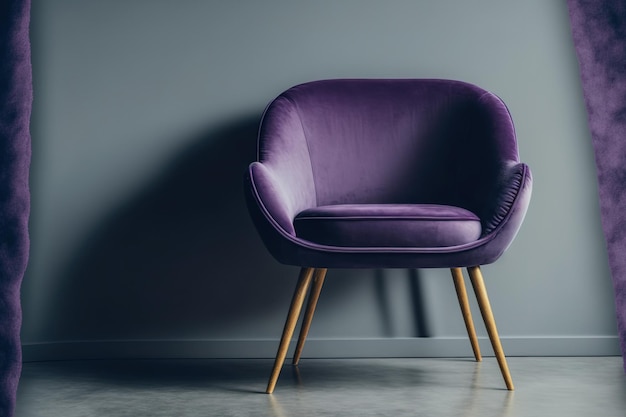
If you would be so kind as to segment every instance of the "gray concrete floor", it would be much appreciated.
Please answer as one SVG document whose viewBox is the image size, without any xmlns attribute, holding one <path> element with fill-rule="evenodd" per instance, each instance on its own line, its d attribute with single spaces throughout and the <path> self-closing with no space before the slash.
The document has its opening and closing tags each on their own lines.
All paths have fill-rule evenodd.
<svg viewBox="0 0 626 417">
<path fill-rule="evenodd" d="M 263 394 L 272 364 L 272 360 L 136 360 L 25 363 L 19 390 L 16 417 L 131 416 L 360 416 L 549 416 L 626 417 L 626 380 L 620 357 L 552 358 L 530 358 L 514 357 L 508 359 L 516 389 L 513 393 L 506 391 L 495 358 L 487 357 L 480 364 L 467 359 L 303 359 L 298 367 L 285 366 L 273 395 Z"/>
</svg>

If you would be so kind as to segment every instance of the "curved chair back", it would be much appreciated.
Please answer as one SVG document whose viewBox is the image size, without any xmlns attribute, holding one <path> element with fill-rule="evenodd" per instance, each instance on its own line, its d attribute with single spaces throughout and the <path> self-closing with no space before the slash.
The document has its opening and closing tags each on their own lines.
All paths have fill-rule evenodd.
<svg viewBox="0 0 626 417">
<path fill-rule="evenodd" d="M 490 180 L 503 164 L 519 162 L 512 121 L 504 104 L 492 94 L 470 84 L 444 80 L 328 80 L 305 84 L 289 89 L 270 104 L 264 116 L 259 141 L 259 162 L 275 165 L 278 171 L 287 170 L 292 176 L 297 162 L 301 183 L 294 186 L 306 189 L 308 196 L 297 209 L 312 205 L 383 203 L 435 203 L 456 205 L 479 213 L 482 208 L 481 203 L 489 192 Z"/>
</svg>

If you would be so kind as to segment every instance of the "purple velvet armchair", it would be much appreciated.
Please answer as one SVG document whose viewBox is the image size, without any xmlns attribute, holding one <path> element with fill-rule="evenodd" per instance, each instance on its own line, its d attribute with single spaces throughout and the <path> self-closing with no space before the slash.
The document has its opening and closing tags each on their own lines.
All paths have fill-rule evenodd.
<svg viewBox="0 0 626 417">
<path fill-rule="evenodd" d="M 474 85 L 451 80 L 317 80 L 291 88 L 272 101 L 263 115 L 258 138 L 258 160 L 250 165 L 245 178 L 245 190 L 250 213 L 266 247 L 280 263 L 302 267 L 266 392 L 273 392 L 307 293 L 309 297 L 292 363 L 298 364 L 328 267 L 330 268 L 450 268 L 475 358 L 481 360 L 461 268 L 466 267 L 499 365 L 508 390 L 514 388 L 499 338 L 479 266 L 495 262 L 512 242 L 523 220 L 530 200 L 532 180 L 529 168 L 519 160 L 513 123 L 505 104 L 496 96 Z"/>
</svg>

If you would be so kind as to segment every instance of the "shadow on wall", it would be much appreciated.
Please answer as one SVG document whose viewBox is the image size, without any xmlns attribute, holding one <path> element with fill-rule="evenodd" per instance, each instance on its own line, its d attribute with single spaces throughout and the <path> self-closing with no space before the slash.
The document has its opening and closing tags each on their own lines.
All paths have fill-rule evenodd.
<svg viewBox="0 0 626 417">
<path fill-rule="evenodd" d="M 60 275 L 58 293 L 51 295 L 59 301 L 49 319 L 54 322 L 47 327 L 53 334 L 51 339 L 132 338 L 187 337 L 199 332 L 229 336 L 231 324 L 244 316 L 257 317 L 277 305 L 282 312 L 295 284 L 296 271 L 276 263 L 265 250 L 248 215 L 243 194 L 243 173 L 256 154 L 256 138 L 259 116 L 254 115 L 201 135 L 185 153 L 176 158 L 163 174 L 99 225 Z"/>
<path fill-rule="evenodd" d="M 198 338 L 225 339 L 278 337 L 300 268 L 280 265 L 269 254 L 261 242 L 248 214 L 243 193 L 243 175 L 249 163 L 256 159 L 256 139 L 260 116 L 250 116 L 199 136 L 187 150 L 172 161 L 170 167 L 131 200 L 120 207 L 99 225 L 83 243 L 80 249 L 57 278 L 57 292 L 51 295 L 55 308 L 46 316 L 47 340 L 181 339 Z M 369 277 L 358 270 L 335 270 L 332 281 L 325 285 L 324 303 L 344 303 L 346 292 Z M 375 308 L 381 317 L 380 336 L 394 336 L 384 270 L 375 271 L 376 305 L 367 308 Z M 414 336 L 429 336 L 417 271 L 409 271 L 415 322 Z M 374 333 L 378 327 L 372 324 Z"/>
</svg>

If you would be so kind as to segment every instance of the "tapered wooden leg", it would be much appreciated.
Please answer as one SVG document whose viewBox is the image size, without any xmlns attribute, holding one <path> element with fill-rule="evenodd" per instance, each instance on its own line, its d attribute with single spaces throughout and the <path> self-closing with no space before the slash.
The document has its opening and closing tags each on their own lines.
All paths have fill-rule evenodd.
<svg viewBox="0 0 626 417">
<path fill-rule="evenodd" d="M 292 300 L 277 353 L 271 375 L 267 386 L 266 393 L 270 394 L 273 392 L 288 350 L 291 339 L 308 289 L 313 275 L 314 268 L 303 267 L 301 270 L 298 282 Z"/>
<path fill-rule="evenodd" d="M 310 292 L 307 306 L 301 327 L 301 328 L 292 363 L 297 365 L 301 356 L 302 350 L 306 340 L 309 331 L 316 307 L 324 281 L 327 269 L 323 268 L 317 268 L 314 274 L 312 287 Z"/>
<path fill-rule="evenodd" d="M 467 331 L 476 361 L 481 361 L 482 359 L 479 345 L 473 321 L 466 289 L 461 268 L 451 268 L 451 271 L 458 299 L 460 307 Z"/>
<path fill-rule="evenodd" d="M 469 267 L 468 271 L 473 288 L 476 295 L 479 307 L 497 360 L 508 390 L 514 390 L 514 387 L 505 356 L 502 348 L 493 314 L 488 297 L 481 271 L 479 266 Z"/>
</svg>

